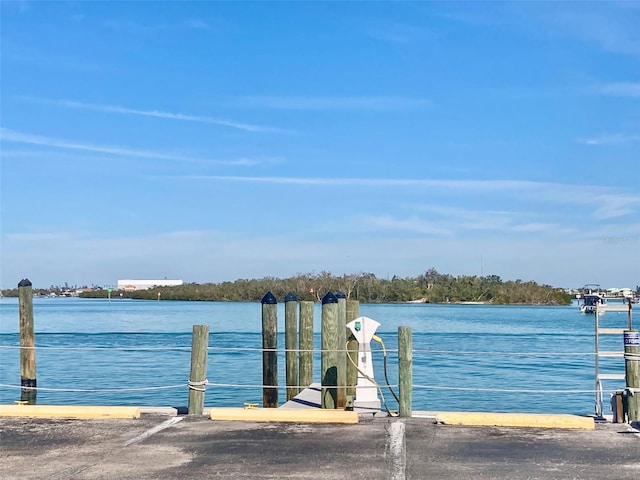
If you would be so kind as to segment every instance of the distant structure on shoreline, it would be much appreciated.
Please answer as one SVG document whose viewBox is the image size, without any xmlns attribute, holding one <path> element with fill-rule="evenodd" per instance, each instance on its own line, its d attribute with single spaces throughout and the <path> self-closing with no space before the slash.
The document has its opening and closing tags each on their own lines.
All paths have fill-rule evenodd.
<svg viewBox="0 0 640 480">
<path fill-rule="evenodd" d="M 623 288 L 612 288 L 602 289 L 601 293 L 602 297 L 606 298 L 617 299 L 625 299 L 634 298 L 635 294 L 634 290 L 630 288 L 627 287 Z M 571 295 L 575 298 L 580 298 L 586 293 L 584 287 L 581 289 L 566 289 L 565 292 Z"/>
<path fill-rule="evenodd" d="M 132 291 L 147 290 L 154 287 L 169 286 L 179 286 L 184 284 L 183 280 L 179 279 L 176 280 L 166 279 L 141 280 L 127 279 L 117 281 L 117 290 Z"/>
</svg>

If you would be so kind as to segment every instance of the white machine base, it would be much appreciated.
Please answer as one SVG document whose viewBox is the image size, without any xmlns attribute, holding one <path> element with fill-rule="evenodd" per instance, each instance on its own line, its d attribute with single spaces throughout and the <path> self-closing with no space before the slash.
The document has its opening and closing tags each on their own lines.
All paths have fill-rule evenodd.
<svg viewBox="0 0 640 480">
<path fill-rule="evenodd" d="M 360 413 L 370 413 L 375 414 L 380 411 L 381 405 L 379 400 L 362 401 L 354 400 L 354 409 Z"/>
</svg>

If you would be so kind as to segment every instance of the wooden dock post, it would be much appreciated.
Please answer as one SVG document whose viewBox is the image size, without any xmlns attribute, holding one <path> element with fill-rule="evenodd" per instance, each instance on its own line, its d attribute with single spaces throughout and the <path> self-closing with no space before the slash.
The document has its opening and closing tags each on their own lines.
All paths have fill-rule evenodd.
<svg viewBox="0 0 640 480">
<path fill-rule="evenodd" d="M 399 375 L 399 417 L 412 417 L 412 331 L 411 327 L 401 326 L 398 329 L 398 353 Z"/>
<path fill-rule="evenodd" d="M 336 342 L 339 348 L 336 353 L 337 361 L 337 397 L 336 408 L 341 409 L 345 409 L 346 405 L 346 361 L 347 363 L 346 352 L 347 337 L 346 328 L 346 295 L 339 290 L 335 295 L 338 301 L 337 306 L 337 320 L 338 324 L 337 333 L 337 338 Z"/>
<path fill-rule="evenodd" d="M 299 348 L 300 352 L 299 357 L 299 384 L 301 388 L 305 388 L 313 383 L 313 359 L 314 337 L 314 326 L 313 322 L 314 312 L 314 301 L 299 301 L 299 308 L 300 313 L 299 318 Z"/>
<path fill-rule="evenodd" d="M 27 279 L 23 279 L 18 283 L 19 301 L 20 356 L 21 388 L 21 402 L 26 402 L 31 405 L 36 403 L 37 392 L 35 344 L 34 325 L 32 283 Z"/>
<path fill-rule="evenodd" d="M 346 323 L 348 323 L 355 319 L 359 317 L 360 315 L 359 307 L 360 305 L 358 300 L 346 300 Z"/>
<path fill-rule="evenodd" d="M 629 423 L 633 422 L 640 421 L 640 333 L 636 330 L 624 330 L 624 340 L 625 376 L 627 392 L 627 414 Z"/>
<path fill-rule="evenodd" d="M 202 415 L 204 407 L 204 399 L 206 387 L 206 371 L 208 352 L 208 345 L 209 325 L 193 325 L 192 330 L 192 338 L 191 359 L 189 385 L 188 410 L 188 415 Z"/>
<path fill-rule="evenodd" d="M 345 328 L 346 338 L 348 339 L 347 344 L 347 354 L 351 360 L 346 359 L 346 379 L 348 387 L 346 391 L 347 400 L 349 403 L 349 396 L 352 404 L 355 396 L 355 387 L 357 383 L 357 371 L 356 366 L 358 362 L 358 354 L 359 346 L 357 341 L 349 330 Z M 360 316 L 359 301 L 357 300 L 347 300 L 346 305 L 346 323 L 348 323 Z"/>
<path fill-rule="evenodd" d="M 278 408 L 278 392 L 277 387 L 278 383 L 277 368 L 277 301 L 271 292 L 267 292 L 261 300 L 262 306 L 262 337 L 263 359 L 263 408 Z"/>
<path fill-rule="evenodd" d="M 338 305 L 338 300 L 332 292 L 328 292 L 322 299 L 322 328 L 321 381 L 322 386 L 321 407 L 324 409 L 335 409 L 337 406 L 337 355 L 337 350 L 341 347 L 337 344 L 338 336 L 338 313 L 337 309 Z"/>
<path fill-rule="evenodd" d="M 296 295 L 292 293 L 288 293 L 284 298 L 285 306 L 285 347 L 286 351 L 285 355 L 286 361 L 286 402 L 295 397 L 299 393 L 298 362 L 298 351 L 296 351 L 298 346 L 298 317 L 298 304 L 297 306 L 298 299 Z"/>
</svg>

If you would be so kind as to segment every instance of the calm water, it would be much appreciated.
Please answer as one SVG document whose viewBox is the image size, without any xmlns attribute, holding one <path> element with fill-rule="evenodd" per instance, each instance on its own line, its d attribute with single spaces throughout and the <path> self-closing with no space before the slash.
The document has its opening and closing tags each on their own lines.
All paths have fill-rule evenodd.
<svg viewBox="0 0 640 480">
<path fill-rule="evenodd" d="M 206 406 L 241 406 L 245 402 L 261 402 L 262 365 L 261 346 L 261 305 L 257 303 L 171 302 L 55 298 L 34 300 L 38 386 L 42 388 L 108 390 L 103 392 L 39 391 L 37 399 L 40 404 L 89 404 L 183 406 L 188 402 L 186 384 L 189 374 L 192 324 L 208 324 L 210 328 L 210 349 L 208 363 L 208 381 L 214 384 L 236 384 L 244 387 L 207 387 Z M 378 332 L 387 346 L 389 382 L 397 385 L 397 326 L 413 327 L 414 373 L 413 409 L 418 410 L 452 410 L 590 414 L 594 412 L 594 334 L 593 317 L 580 314 L 577 307 L 525 307 L 470 305 L 364 305 L 360 309 L 361 314 L 375 319 L 382 324 Z M 19 350 L 17 299 L 0 299 L 0 385 L 0 403 L 12 403 L 20 397 L 20 390 L 5 385 L 20 385 Z M 375 378 L 384 385 L 382 352 L 378 344 L 373 344 Z M 626 314 L 608 312 L 601 321 L 607 326 L 626 326 Z M 607 359 L 602 369 L 608 372 L 624 372 L 623 359 Z M 315 348 L 320 349 L 320 305 L 315 306 Z M 610 338 L 602 350 L 622 350 L 622 338 Z M 284 352 L 279 357 L 279 385 L 285 385 Z M 284 332 L 284 305 L 278 304 L 278 330 Z M 314 381 L 320 380 L 320 354 L 314 357 Z M 604 389 L 614 390 L 623 386 L 616 382 L 607 382 Z M 390 408 L 398 408 L 387 390 L 385 396 Z M 502 392 L 494 390 L 544 390 L 548 392 Z M 146 387 L 176 387 L 157 390 L 131 390 Z M 479 389 L 475 391 L 453 390 L 448 387 Z M 284 349 L 284 337 L 280 334 L 278 347 Z M 284 389 L 280 389 L 280 402 L 284 402 Z"/>
</svg>

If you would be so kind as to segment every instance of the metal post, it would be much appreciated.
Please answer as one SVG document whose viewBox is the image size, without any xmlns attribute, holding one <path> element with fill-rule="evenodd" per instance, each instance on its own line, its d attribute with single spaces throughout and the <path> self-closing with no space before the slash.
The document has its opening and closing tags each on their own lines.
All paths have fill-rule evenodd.
<svg viewBox="0 0 640 480">
<path fill-rule="evenodd" d="M 599 313 L 598 304 L 596 304 L 594 315 L 594 320 L 595 330 L 594 334 L 595 350 L 594 360 L 595 366 L 595 408 L 597 417 L 602 418 L 603 412 L 603 404 L 602 383 L 599 377 L 600 373 L 599 372 Z"/>
</svg>

